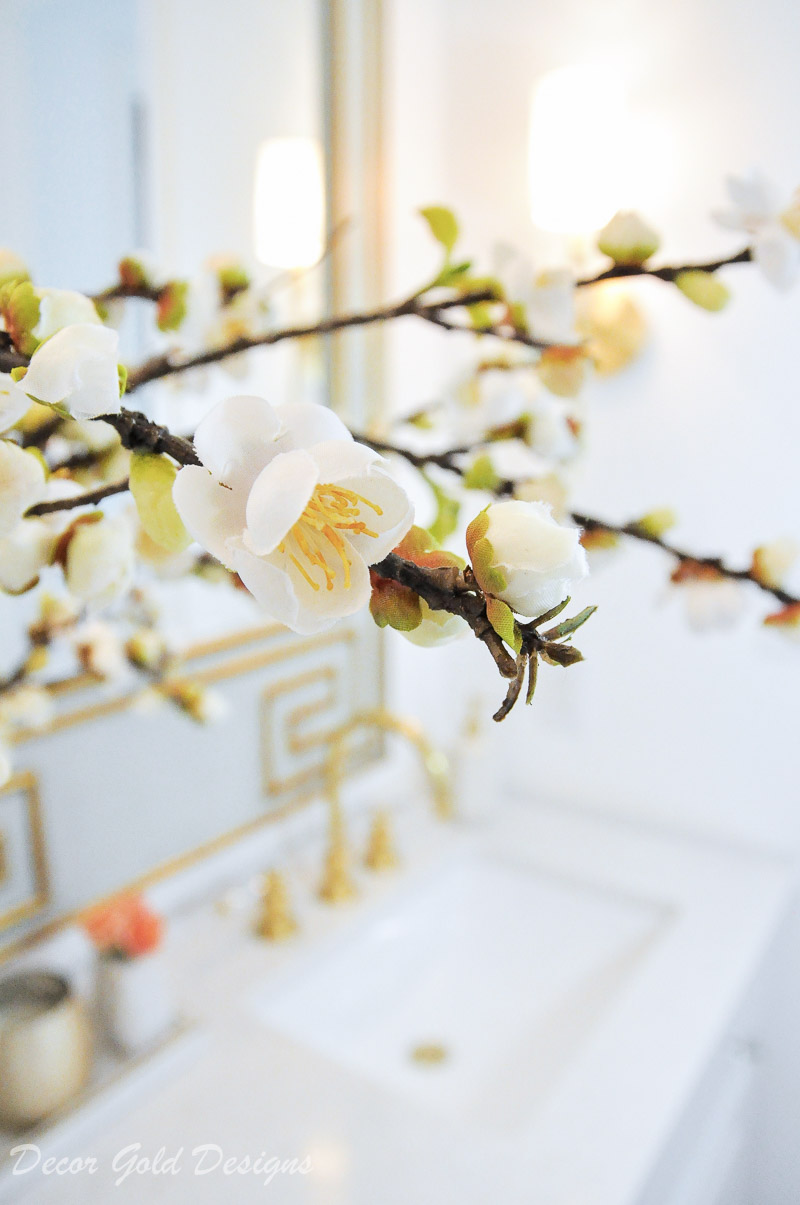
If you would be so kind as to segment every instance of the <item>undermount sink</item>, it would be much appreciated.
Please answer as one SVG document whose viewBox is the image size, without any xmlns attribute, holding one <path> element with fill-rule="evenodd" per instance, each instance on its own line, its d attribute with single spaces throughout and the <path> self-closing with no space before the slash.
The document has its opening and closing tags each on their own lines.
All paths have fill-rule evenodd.
<svg viewBox="0 0 800 1205">
<path fill-rule="evenodd" d="M 318 952 L 289 982 L 259 989 L 250 1001 L 265 1025 L 329 1057 L 351 1071 L 458 1122 L 500 1132 L 513 1131 L 532 1118 L 662 928 L 665 912 L 658 905 L 492 856 L 472 854 L 442 866 L 380 908 L 364 914 L 333 948 Z"/>
</svg>

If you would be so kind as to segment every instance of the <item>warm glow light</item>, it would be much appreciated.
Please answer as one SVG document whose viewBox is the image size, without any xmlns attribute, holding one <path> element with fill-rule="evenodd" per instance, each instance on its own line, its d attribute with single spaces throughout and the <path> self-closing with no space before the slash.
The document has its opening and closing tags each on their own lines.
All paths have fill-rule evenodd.
<svg viewBox="0 0 800 1205">
<path fill-rule="evenodd" d="M 529 182 L 531 213 L 534 224 L 543 230 L 580 235 L 599 229 L 629 200 L 629 160 L 635 155 L 622 83 L 611 70 L 570 65 L 545 74 L 534 89 L 532 100 L 529 143 Z"/>
<path fill-rule="evenodd" d="M 322 158 L 319 145 L 314 139 L 302 137 L 268 139 L 259 146 L 256 164 L 254 198 L 254 236 L 256 257 L 262 264 L 283 269 L 300 269 L 309 267 L 319 260 L 324 251 L 324 195 Z"/>
</svg>

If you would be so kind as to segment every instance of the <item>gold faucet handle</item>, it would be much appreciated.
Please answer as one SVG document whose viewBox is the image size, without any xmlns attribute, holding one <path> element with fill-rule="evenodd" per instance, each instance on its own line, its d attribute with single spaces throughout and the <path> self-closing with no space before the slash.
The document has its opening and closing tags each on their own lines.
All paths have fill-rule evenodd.
<svg viewBox="0 0 800 1205">
<path fill-rule="evenodd" d="M 375 812 L 372 822 L 366 850 L 364 857 L 364 864 L 370 869 L 377 872 L 387 871 L 396 868 L 399 864 L 399 858 L 394 843 L 391 830 L 390 815 L 386 809 L 380 809 Z"/>
<path fill-rule="evenodd" d="M 331 904 L 337 904 L 349 901 L 356 897 L 358 892 L 350 870 L 350 855 L 343 826 L 335 826 L 331 827 L 330 844 L 326 855 L 322 879 L 318 892 L 320 899 Z"/>
<path fill-rule="evenodd" d="M 292 912 L 287 887 L 283 876 L 278 870 L 272 870 L 264 876 L 261 892 L 260 904 L 256 927 L 256 932 L 258 936 L 267 940 L 278 941 L 286 940 L 296 932 L 298 927 Z"/>
</svg>

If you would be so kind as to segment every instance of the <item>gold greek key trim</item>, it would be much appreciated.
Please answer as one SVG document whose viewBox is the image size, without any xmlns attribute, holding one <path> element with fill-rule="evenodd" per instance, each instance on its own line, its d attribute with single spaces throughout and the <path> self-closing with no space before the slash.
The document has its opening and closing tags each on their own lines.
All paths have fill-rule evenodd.
<svg viewBox="0 0 800 1205">
<path fill-rule="evenodd" d="M 33 897 L 0 914 L 0 929 L 7 928 L 33 917 L 43 910 L 50 902 L 49 880 L 46 857 L 40 798 L 37 777 L 31 772 L 22 772 L 14 775 L 0 790 L 0 798 L 24 791 L 26 798 L 26 807 L 36 888 Z"/>
</svg>

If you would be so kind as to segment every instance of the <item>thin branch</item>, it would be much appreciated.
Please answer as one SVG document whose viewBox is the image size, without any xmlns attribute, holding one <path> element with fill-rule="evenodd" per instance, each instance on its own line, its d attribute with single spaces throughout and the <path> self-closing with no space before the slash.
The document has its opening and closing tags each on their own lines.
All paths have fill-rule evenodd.
<svg viewBox="0 0 800 1205">
<path fill-rule="evenodd" d="M 231 356 L 260 347 L 273 346 L 284 341 L 331 334 L 336 332 L 395 320 L 402 317 L 413 316 L 440 326 L 440 315 L 442 311 L 496 300 L 495 293 L 489 288 L 431 303 L 423 303 L 417 295 L 397 304 L 366 311 L 330 317 L 309 325 L 282 328 L 254 336 L 241 337 L 221 346 L 190 356 L 176 356 L 171 353 L 155 356 L 128 372 L 127 389 L 129 393 L 155 380 L 219 362 Z M 470 327 L 458 327 L 468 333 L 474 333 Z"/>
<path fill-rule="evenodd" d="M 682 564 L 703 566 L 713 570 L 722 577 L 755 585 L 764 592 L 771 595 L 785 606 L 800 603 L 800 598 L 780 587 L 763 581 L 752 568 L 738 569 L 729 565 L 721 557 L 699 555 L 680 548 L 649 532 L 634 521 L 626 524 L 615 524 L 580 512 L 572 512 L 571 519 L 586 531 L 603 532 L 635 539 L 658 547 Z M 397 454 L 420 470 L 432 464 L 463 478 L 467 467 L 460 463 L 460 458 L 475 449 L 461 447 L 442 452 L 422 453 L 383 441 L 374 440 L 366 436 L 355 436 L 358 440 L 383 453 Z M 519 483 L 511 479 L 499 479 L 491 491 L 496 497 L 511 496 Z"/>
<path fill-rule="evenodd" d="M 434 569 L 422 567 L 391 552 L 387 557 L 370 568 L 380 577 L 396 581 L 414 591 L 434 610 L 443 610 L 465 620 L 477 638 L 486 645 L 503 678 L 515 678 L 518 667 L 500 638 L 491 626 L 487 617 L 484 596 L 468 585 L 457 569 Z"/>
<path fill-rule="evenodd" d="M 712 273 L 730 265 L 752 262 L 752 250 L 748 247 L 726 258 L 700 263 L 653 268 L 648 265 L 636 265 L 616 264 L 594 276 L 578 280 L 576 283 L 579 288 L 609 280 L 637 276 L 651 276 L 667 282 L 674 282 L 677 276 L 687 271 L 700 271 Z"/>
<path fill-rule="evenodd" d="M 764 592 L 770 594 L 785 606 L 800 603 L 800 598 L 778 586 L 769 584 L 757 576 L 753 569 L 737 569 L 727 564 L 719 557 L 698 555 L 677 547 L 660 537 L 649 533 L 635 522 L 617 525 L 581 513 L 573 512 L 572 519 L 586 531 L 595 531 L 624 536 L 654 545 L 683 564 L 696 565 L 712 569 L 722 577 L 755 585 Z"/>
<path fill-rule="evenodd" d="M 111 496 L 127 491 L 129 487 L 129 482 L 127 478 L 118 482 L 103 486 L 91 491 L 74 496 L 36 504 L 28 509 L 24 517 L 34 517 L 78 508 L 82 506 L 96 505 Z"/>
</svg>

